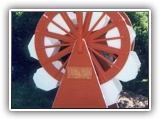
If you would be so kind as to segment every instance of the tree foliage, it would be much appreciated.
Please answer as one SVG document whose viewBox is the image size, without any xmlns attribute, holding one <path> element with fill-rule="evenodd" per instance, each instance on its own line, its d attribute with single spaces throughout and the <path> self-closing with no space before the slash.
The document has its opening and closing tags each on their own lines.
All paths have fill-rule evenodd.
<svg viewBox="0 0 160 120">
<path fill-rule="evenodd" d="M 40 67 L 39 62 L 36 60 L 30 57 L 28 49 L 28 45 L 35 31 L 37 24 L 43 13 L 44 12 L 12 12 L 12 32 L 12 52 L 12 81 L 26 82 L 25 81 L 30 75 L 31 77 L 36 70 L 36 69 Z"/>
<path fill-rule="evenodd" d="M 135 46 L 134 51 L 136 51 L 141 62 L 141 66 L 140 70 L 136 79 L 127 83 L 123 83 L 125 89 L 129 89 L 142 94 L 146 96 L 148 96 L 149 82 L 148 83 L 149 67 L 149 57 L 148 59 L 149 54 L 148 52 L 149 48 L 148 43 L 149 38 L 148 37 L 148 27 L 149 29 L 148 20 L 148 12 L 127 12 L 127 14 L 131 21 L 134 29 L 136 32 Z"/>
</svg>

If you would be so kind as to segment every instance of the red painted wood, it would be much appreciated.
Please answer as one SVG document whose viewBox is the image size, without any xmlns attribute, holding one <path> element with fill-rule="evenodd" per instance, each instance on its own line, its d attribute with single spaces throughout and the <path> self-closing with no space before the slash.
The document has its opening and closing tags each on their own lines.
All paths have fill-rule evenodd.
<svg viewBox="0 0 160 120">
<path fill-rule="evenodd" d="M 90 35 L 91 31 L 92 33 L 95 28 L 99 23 L 105 15 L 105 14 L 104 12 L 101 16 L 93 26 L 90 30 L 85 37 L 86 38 Z"/>
<path fill-rule="evenodd" d="M 60 12 L 61 15 L 70 29 L 72 33 L 76 36 L 77 36 L 77 33 L 75 25 L 73 23 L 66 12 Z"/>
<path fill-rule="evenodd" d="M 54 102 L 53 104 L 53 108 L 106 108 L 106 106 L 100 89 L 99 82 L 96 76 L 96 74 L 94 70 L 94 66 L 92 65 L 91 60 L 89 56 L 86 48 L 84 42 L 82 48 L 82 53 L 76 52 L 76 48 L 80 45 L 76 44 L 79 42 L 76 42 L 75 47 L 74 45 L 73 51 L 70 57 L 70 59 L 68 63 L 67 68 L 74 67 L 86 68 L 91 68 L 91 74 L 92 74 L 90 79 L 78 77 L 79 78 L 68 78 L 68 71 L 65 73 L 58 91 Z"/>
<path fill-rule="evenodd" d="M 91 19 L 92 15 L 93 12 L 87 12 L 86 15 L 84 23 L 84 28 L 83 33 L 85 37 L 87 33 L 88 33 Z"/>
<path fill-rule="evenodd" d="M 75 39 L 75 36 L 74 36 L 69 32 L 66 30 L 61 26 L 52 20 L 52 18 L 47 17 L 49 16 L 43 15 L 44 17 L 45 18 L 51 23 L 58 27 L 59 28 L 67 34 Z"/>
<path fill-rule="evenodd" d="M 81 38 L 84 38 L 87 42 L 88 47 L 94 50 L 101 50 L 106 52 L 111 56 L 112 56 L 117 59 L 116 63 L 113 65 L 118 67 L 111 67 L 106 71 L 103 70 L 103 75 L 106 79 L 102 81 L 106 82 L 111 79 L 121 70 L 127 59 L 130 49 L 130 43 L 129 38 L 129 34 L 124 21 L 118 12 L 104 12 L 103 14 L 96 23 L 97 25 L 100 20 L 105 14 L 109 16 L 112 20 L 113 23 L 110 24 L 99 30 L 89 34 L 87 38 L 84 37 L 83 30 L 85 30 L 88 35 L 89 29 L 89 23 L 91 19 L 92 13 L 93 12 L 86 13 L 86 18 L 84 22 L 84 25 L 82 25 L 82 12 L 76 13 L 77 16 L 78 26 L 79 27 L 76 31 L 76 28 L 69 17 L 66 12 L 59 12 L 61 13 L 60 14 L 64 20 L 71 30 L 71 33 L 74 37 L 67 35 L 62 35 L 55 33 L 48 32 L 47 29 L 46 29 L 50 21 L 45 19 L 47 18 L 46 17 L 42 17 L 37 27 L 35 37 L 36 44 L 35 44 L 37 55 L 41 64 L 50 75 L 60 81 L 63 76 L 63 72 L 62 74 L 61 72 L 58 78 L 56 74 L 58 70 L 52 65 L 52 62 L 56 60 L 60 60 L 61 58 L 69 53 L 71 53 L 74 42 L 79 39 L 81 43 Z M 40 48 L 45 48 L 44 43 L 44 37 L 46 36 L 58 39 L 62 41 L 62 46 L 66 44 L 70 45 L 68 47 L 63 50 L 58 52 L 58 53 L 53 56 L 49 58 L 46 56 L 45 49 L 37 49 Z M 104 36 L 100 37 L 109 30 L 113 28 L 113 27 L 117 27 L 119 29 L 121 41 L 121 49 L 118 49 L 110 47 L 104 42 L 102 45 L 103 40 L 105 40 Z M 47 16 L 48 19 L 52 20 L 54 16 L 60 13 L 57 12 L 46 12 L 44 16 Z M 79 43 L 79 49 L 83 46 Z M 117 58 L 113 55 L 115 54 L 119 56 Z M 97 62 L 102 62 L 102 60 L 97 60 L 99 61 Z M 63 28 L 63 26 L 62 26 L 58 28 Z M 97 58 L 102 59 L 102 57 Z M 114 38 L 109 38 L 112 39 L 116 39 Z M 52 47 L 56 47 L 56 44 L 55 46 Z M 87 19 L 91 18 L 90 19 L 90 20 Z"/>
<path fill-rule="evenodd" d="M 54 78 L 61 82 L 55 101 L 52 108 L 106 108 L 106 106 L 99 85 L 104 83 L 113 78 L 123 67 L 126 62 L 128 55 L 130 51 L 133 47 L 130 46 L 129 33 L 125 22 L 121 16 L 122 14 L 115 12 L 104 12 L 102 15 L 91 29 L 92 30 L 88 30 L 89 28 L 90 22 L 92 18 L 92 12 L 87 12 L 85 20 L 83 25 L 82 12 L 75 12 L 77 19 L 78 27 L 74 25 L 66 12 L 46 12 L 39 22 L 36 29 L 35 38 L 35 46 L 37 55 L 39 60 L 41 64 L 48 73 Z M 70 67 L 91 68 L 92 72 L 92 79 L 84 78 L 72 78 L 68 77 L 68 72 Z M 104 35 L 115 26 L 119 30 L 121 42 L 121 49 L 113 48 L 108 46 L 106 41 L 111 40 L 118 39 L 115 37 L 106 39 Z M 104 15 L 108 15 L 113 22 L 99 30 L 93 32 L 94 29 L 98 24 L 104 16 Z M 63 28 L 63 26 L 58 25 L 54 20 L 52 23 L 52 19 L 58 14 L 60 14 L 70 29 L 70 33 Z M 44 46 L 44 37 L 49 37 L 57 39 L 61 41 L 62 45 L 54 45 Z M 55 25 L 66 33 L 66 35 L 59 34 L 50 32 L 47 29 L 49 22 Z M 50 57 L 46 56 L 45 48 L 51 48 L 54 47 L 62 47 L 64 48 L 54 55 Z M 65 56 L 69 54 L 71 54 L 66 61 L 62 61 L 62 65 L 59 70 L 51 63 L 57 60 L 61 60 Z M 100 50 L 105 52 L 117 60 L 115 63 L 111 62 L 106 59 L 100 54 Z M 64 74 L 60 72 L 64 67 L 66 71 Z M 90 49 L 88 54 L 86 46 Z M 94 72 L 94 68 L 96 69 L 96 73 Z M 116 107 L 114 105 L 108 107 Z M 83 40 L 87 42 L 84 44 Z M 104 68 L 103 69 L 102 64 L 104 64 Z"/>
<path fill-rule="evenodd" d="M 78 25 L 78 35 L 77 39 L 78 45 L 77 50 L 78 48 L 78 52 L 82 52 L 82 45 L 83 31 L 83 17 L 82 12 L 76 12 L 77 21 Z"/>
<path fill-rule="evenodd" d="M 120 14 L 125 20 L 127 24 L 133 27 L 131 22 L 129 18 L 125 13 L 126 12 L 119 12 Z M 133 43 L 131 45 L 131 50 L 134 50 L 135 42 L 134 40 Z"/>
</svg>

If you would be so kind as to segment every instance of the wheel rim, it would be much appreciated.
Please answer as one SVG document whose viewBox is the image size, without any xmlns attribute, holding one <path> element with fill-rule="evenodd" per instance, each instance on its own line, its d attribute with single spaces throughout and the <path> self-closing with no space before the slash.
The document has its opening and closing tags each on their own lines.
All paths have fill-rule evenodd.
<svg viewBox="0 0 160 120">
<path fill-rule="evenodd" d="M 128 16 L 123 12 L 119 12 L 121 15 L 125 20 L 127 24 L 128 25 L 132 27 L 133 27 L 131 22 Z M 135 39 L 131 44 L 131 51 L 135 50 L 134 49 L 135 43 Z"/>
<path fill-rule="evenodd" d="M 130 44 L 129 33 L 125 22 L 122 18 L 120 13 L 116 12 L 102 12 L 102 13 L 94 24 L 91 27 L 92 17 L 98 13 L 92 12 L 87 12 L 85 13 L 83 12 L 83 32 L 81 37 L 85 40 L 89 49 L 92 60 L 97 73 L 101 84 L 102 84 L 113 78 L 122 68 L 127 60 L 130 49 Z M 49 74 L 53 77 L 59 81 L 61 81 L 61 77 L 62 78 L 65 71 L 63 71 L 67 65 L 74 43 L 76 40 L 78 35 L 79 35 L 78 31 L 79 31 L 76 24 L 80 24 L 77 18 L 81 15 L 76 12 L 71 15 L 75 15 L 75 19 L 71 19 L 70 15 L 66 12 L 46 12 L 42 17 L 39 22 L 36 29 L 35 38 L 35 47 L 38 58 L 40 63 Z M 119 37 L 105 38 L 105 36 L 112 28 L 114 28 L 118 29 L 119 35 Z M 113 41 L 116 39 L 120 39 L 121 46 L 118 48 L 110 47 L 107 41 Z M 49 31 L 49 27 L 48 29 L 49 24 L 53 24 L 59 28 L 61 32 L 61 34 Z M 50 56 L 49 57 L 46 53 L 46 49 L 52 48 L 56 48 L 59 47 L 59 50 L 54 54 Z M 111 22 L 106 24 L 106 25 L 98 29 L 96 26 L 100 25 L 102 21 L 105 17 L 109 17 Z M 52 38 L 54 42 L 55 41 L 57 40 L 56 44 L 49 45 L 45 45 L 46 37 Z M 65 21 L 66 27 L 65 28 L 59 24 L 56 23 L 58 22 L 56 19 L 57 16 Z M 58 61 L 62 63 L 62 64 L 58 69 L 53 62 L 56 62 L 54 61 Z M 104 56 L 103 53 L 108 53 L 110 58 L 111 56 L 114 60 L 112 61 Z M 106 68 L 103 68 L 103 63 L 107 66 Z M 51 21 L 55 19 L 55 21 Z"/>
</svg>

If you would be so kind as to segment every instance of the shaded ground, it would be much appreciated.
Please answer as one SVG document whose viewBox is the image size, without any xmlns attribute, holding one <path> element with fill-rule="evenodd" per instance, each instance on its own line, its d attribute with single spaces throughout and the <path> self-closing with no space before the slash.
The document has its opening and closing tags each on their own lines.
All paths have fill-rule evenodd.
<svg viewBox="0 0 160 120">
<path fill-rule="evenodd" d="M 46 92 L 42 90 L 41 90 L 36 87 L 35 86 L 33 82 L 28 83 L 16 82 L 12 82 L 11 95 L 11 108 L 14 109 L 47 109 L 52 107 L 52 104 L 56 94 L 57 90 L 57 89 L 52 90 L 48 92 Z"/>
<path fill-rule="evenodd" d="M 11 97 L 12 97 L 11 101 L 11 105 L 12 109 L 48 109 L 52 107 L 52 104 L 54 99 L 57 92 L 57 89 L 52 90 L 48 92 L 46 92 L 35 87 L 33 81 L 31 81 L 27 83 L 17 82 L 12 82 L 12 90 Z M 136 94 L 132 92 L 128 91 L 122 91 L 119 98 L 118 103 L 120 108 L 148 108 L 148 98 L 144 96 Z"/>
</svg>

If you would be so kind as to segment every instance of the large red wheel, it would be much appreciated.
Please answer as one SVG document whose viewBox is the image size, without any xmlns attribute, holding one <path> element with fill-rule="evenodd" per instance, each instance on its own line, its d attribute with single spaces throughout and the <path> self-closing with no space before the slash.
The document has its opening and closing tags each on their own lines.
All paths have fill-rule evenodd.
<svg viewBox="0 0 160 120">
<path fill-rule="evenodd" d="M 130 35 L 125 21 L 122 16 L 119 12 L 46 12 L 42 17 L 39 22 L 36 29 L 35 38 L 35 47 L 38 58 L 41 64 L 48 73 L 53 77 L 59 81 L 61 81 L 67 65 L 69 58 L 70 54 L 72 54 L 72 50 L 74 43 L 78 40 L 77 37 L 81 37 L 82 39 L 86 41 L 92 60 L 101 84 L 102 84 L 110 80 L 120 72 L 126 62 L 131 48 L 130 41 Z M 118 47 L 111 44 L 115 42 L 113 41 L 118 41 Z M 116 36 L 112 35 L 112 30 L 117 32 Z M 82 29 L 82 33 L 80 34 L 78 29 Z M 51 49 L 52 52 L 47 52 L 47 49 Z M 61 66 L 56 66 L 57 62 Z M 83 21 L 79 20 L 83 17 Z"/>
</svg>

